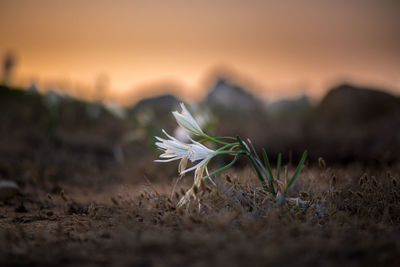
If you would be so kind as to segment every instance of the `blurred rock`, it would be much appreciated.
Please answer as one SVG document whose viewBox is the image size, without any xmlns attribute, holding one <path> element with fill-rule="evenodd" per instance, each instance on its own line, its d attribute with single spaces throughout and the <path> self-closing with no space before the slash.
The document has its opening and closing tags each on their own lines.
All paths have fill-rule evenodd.
<svg viewBox="0 0 400 267">
<path fill-rule="evenodd" d="M 147 144 L 147 150 L 150 151 L 148 148 L 151 147 L 155 150 L 155 136 L 161 136 L 161 128 L 171 133 L 176 126 L 176 123 L 171 112 L 175 110 L 181 110 L 179 105 L 182 101 L 176 97 L 170 94 L 166 94 L 140 100 L 136 105 L 128 109 L 128 118 L 132 119 L 137 127 L 136 131 L 142 131 L 141 136 L 144 138 L 142 144 Z"/>
<path fill-rule="evenodd" d="M 332 89 L 331 89 L 321 102 L 318 108 L 320 115 L 325 119 L 331 122 L 335 122 L 347 124 L 354 123 L 358 124 L 363 123 L 369 123 L 374 120 L 394 118 L 399 118 L 400 114 L 400 99 L 390 94 L 377 89 L 355 87 L 355 86 L 344 84 Z"/>
<path fill-rule="evenodd" d="M 346 163 L 355 161 L 373 163 L 393 163 L 399 158 L 400 146 L 400 102 L 397 97 L 378 89 L 362 88 L 349 85 L 341 85 L 329 91 L 316 109 L 314 116 L 311 118 L 307 126 L 306 141 L 307 147 L 317 155 L 319 155 L 332 162 Z"/>
<path fill-rule="evenodd" d="M 33 94 L 37 94 L 38 92 L 37 84 L 36 82 L 32 82 L 27 89 L 28 93 Z"/>
<path fill-rule="evenodd" d="M 103 105 L 110 113 L 111 114 L 115 117 L 123 120 L 126 119 L 127 115 L 127 113 L 126 109 L 118 104 L 119 103 L 113 102 L 108 102 Z"/>
<path fill-rule="evenodd" d="M 262 101 L 257 98 L 244 88 L 235 84 L 224 78 L 219 78 L 209 92 L 203 101 L 203 105 L 211 109 L 216 118 L 216 135 L 223 136 L 242 136 L 247 137 L 258 143 L 260 138 L 265 138 L 260 133 L 265 130 L 266 116 L 265 109 Z"/>
<path fill-rule="evenodd" d="M 7 200 L 12 198 L 19 192 L 19 188 L 17 184 L 13 181 L 5 180 L 4 181 L 0 181 L 0 201 L 2 201 Z"/>
<path fill-rule="evenodd" d="M 169 94 L 164 94 L 166 95 L 155 96 L 157 97 L 146 98 L 141 100 L 132 108 L 132 112 L 139 112 L 147 110 L 151 110 L 155 113 L 157 114 L 166 112 L 169 113 L 174 110 L 178 110 L 179 104 L 182 101 L 180 100 L 174 96 Z"/>
<path fill-rule="evenodd" d="M 298 98 L 286 99 L 279 100 L 267 105 L 267 111 L 270 116 L 278 118 L 288 118 L 297 119 L 302 116 L 305 116 L 308 111 L 312 108 L 308 95 L 303 95 Z"/>
<path fill-rule="evenodd" d="M 205 99 L 205 105 L 214 109 L 221 109 L 241 111 L 246 111 L 258 109 L 262 109 L 262 103 L 257 99 L 250 93 L 243 88 L 237 85 L 231 83 L 225 79 L 219 78 L 208 94 Z"/>
<path fill-rule="evenodd" d="M 100 105 L 96 103 L 89 103 L 91 104 L 87 104 L 85 107 L 86 116 L 89 118 L 94 119 L 92 120 L 98 119 L 101 114 L 102 109 Z M 112 114 L 111 111 L 110 113 Z"/>
</svg>

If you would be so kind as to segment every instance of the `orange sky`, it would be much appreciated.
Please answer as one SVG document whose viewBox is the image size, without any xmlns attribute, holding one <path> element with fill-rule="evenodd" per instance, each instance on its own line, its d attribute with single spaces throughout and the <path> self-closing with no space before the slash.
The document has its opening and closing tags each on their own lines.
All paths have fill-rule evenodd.
<svg viewBox="0 0 400 267">
<path fill-rule="evenodd" d="M 36 1 L 1 0 L 0 5 L 0 55 L 12 50 L 18 56 L 15 82 L 26 84 L 35 79 L 41 87 L 65 87 L 71 94 L 88 95 L 100 76 L 108 78 L 112 95 L 137 97 L 152 94 L 147 88 L 170 87 L 187 99 L 194 99 L 202 96 L 212 81 L 210 77 L 213 70 L 225 68 L 238 75 L 238 80 L 268 98 L 307 93 L 316 97 L 320 96 L 327 87 L 341 81 L 348 81 L 363 85 L 381 86 L 400 94 L 400 1 L 339 0 L 335 1 L 253 1 L 225 0 L 181 1 L 175 0 L 151 1 L 58 1 L 54 0 Z"/>
</svg>

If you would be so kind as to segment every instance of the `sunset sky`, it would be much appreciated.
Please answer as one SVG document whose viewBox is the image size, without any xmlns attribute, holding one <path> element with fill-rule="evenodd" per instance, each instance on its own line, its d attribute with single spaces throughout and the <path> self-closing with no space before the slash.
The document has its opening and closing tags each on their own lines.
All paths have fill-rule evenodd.
<svg viewBox="0 0 400 267">
<path fill-rule="evenodd" d="M 203 96 L 211 85 L 216 72 L 221 71 L 233 76 L 235 80 L 268 99 L 307 93 L 314 97 L 320 97 L 328 87 L 343 81 L 353 82 L 357 84 L 383 87 L 400 95 L 400 1 L 370 1 L 366 0 L 332 1 L 252 1 L 226 0 L 180 1 L 176 0 L 148 1 L 74 1 L 39 0 L 35 1 L 0 0 L 0 57 L 10 50 L 16 55 L 17 64 L 14 82 L 25 86 L 35 80 L 41 89 L 51 87 L 79 96 L 88 97 L 99 82 L 103 81 L 109 88 L 108 95 L 124 103 L 169 87 L 186 99 L 193 100 Z"/>
</svg>

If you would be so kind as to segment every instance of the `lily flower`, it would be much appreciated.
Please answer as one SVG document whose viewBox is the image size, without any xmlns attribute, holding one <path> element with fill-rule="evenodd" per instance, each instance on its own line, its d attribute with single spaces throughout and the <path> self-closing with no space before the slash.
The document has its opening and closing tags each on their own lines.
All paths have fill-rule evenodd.
<svg viewBox="0 0 400 267">
<path fill-rule="evenodd" d="M 208 148 L 202 144 L 193 140 L 190 138 L 192 144 L 189 144 L 189 155 L 188 159 L 192 162 L 196 161 L 201 160 L 200 162 L 190 168 L 187 169 L 181 172 L 181 176 L 182 175 L 193 170 L 194 170 L 198 171 L 201 167 L 202 168 L 206 167 L 208 163 L 218 152 Z"/>
<path fill-rule="evenodd" d="M 191 139 L 192 144 L 187 144 L 182 142 L 171 136 L 163 130 L 163 133 L 170 139 L 165 139 L 158 137 L 155 138 L 160 142 L 156 142 L 156 145 L 165 152 L 159 156 L 162 158 L 154 161 L 159 162 L 168 162 L 176 160 L 180 160 L 178 170 L 181 175 L 196 169 L 196 170 L 203 166 L 206 166 L 213 156 L 217 155 L 217 151 L 212 150 L 201 144 Z M 192 162 L 199 161 L 200 159 L 200 162 L 189 168 L 185 170 L 187 163 L 188 159 Z"/>
<path fill-rule="evenodd" d="M 169 135 L 166 131 L 162 130 L 165 135 L 169 138 L 169 140 L 158 137 L 155 138 L 159 141 L 155 143 L 160 149 L 164 151 L 164 153 L 160 155 L 161 159 L 155 160 L 155 162 L 168 162 L 180 159 L 184 159 L 184 158 L 188 159 L 189 151 L 189 145 L 180 141 L 173 137 Z"/>
<path fill-rule="evenodd" d="M 181 107 L 182 109 L 181 114 L 177 111 L 172 112 L 178 124 L 183 128 L 195 135 L 202 136 L 204 135 L 204 133 L 197 122 L 196 121 L 189 111 L 188 111 L 183 103 L 181 103 Z"/>
</svg>

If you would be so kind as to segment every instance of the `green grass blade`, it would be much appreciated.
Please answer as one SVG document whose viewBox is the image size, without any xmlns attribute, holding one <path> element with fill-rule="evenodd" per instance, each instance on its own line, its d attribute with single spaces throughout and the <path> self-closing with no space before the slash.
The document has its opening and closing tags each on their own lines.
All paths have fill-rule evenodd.
<svg viewBox="0 0 400 267">
<path fill-rule="evenodd" d="M 258 178 L 260 181 L 263 187 L 266 191 L 270 191 L 271 193 L 275 195 L 275 189 L 274 191 L 271 175 L 270 177 L 262 164 L 259 159 L 253 157 L 249 148 L 247 145 L 245 145 L 241 138 L 237 135 L 237 139 L 242 149 L 246 150 L 250 161 L 257 174 Z M 270 186 L 269 188 L 260 170 L 260 166 L 263 171 L 266 177 L 269 181 L 270 182 Z"/>
<path fill-rule="evenodd" d="M 282 156 L 280 152 L 278 155 L 277 165 L 276 180 L 280 180 L 280 176 L 281 162 L 281 156 Z"/>
<path fill-rule="evenodd" d="M 262 154 L 264 159 L 264 163 L 268 171 L 269 176 L 270 174 L 271 179 L 274 179 L 273 176 L 271 168 L 267 154 L 265 150 L 266 149 L 262 149 Z"/>
<path fill-rule="evenodd" d="M 265 167 L 263 165 L 260 160 L 258 163 L 262 168 L 264 172 L 264 173 L 268 180 L 270 185 L 270 191 L 275 197 L 276 193 L 276 192 L 274 188 L 274 182 L 273 184 L 274 179 L 269 161 L 266 153 L 265 149 L 262 149 L 262 153 L 264 160 Z M 265 169 L 266 166 L 267 170 Z"/>
<path fill-rule="evenodd" d="M 275 196 L 276 194 L 273 183 L 273 177 L 270 177 L 270 176 L 265 168 L 259 159 L 255 159 L 256 162 L 263 172 L 265 176 L 269 182 L 269 191 Z"/>
<path fill-rule="evenodd" d="M 263 187 L 266 191 L 269 191 L 270 189 L 265 181 L 265 180 L 262 175 L 260 170 L 255 161 L 252 155 L 248 155 L 249 158 L 253 166 L 256 171 L 258 177 Z"/>
<path fill-rule="evenodd" d="M 242 148 L 242 149 L 246 150 L 249 154 L 250 152 L 248 148 L 244 143 L 240 137 L 238 135 L 236 138 Z"/>
<path fill-rule="evenodd" d="M 257 159 L 259 161 L 261 161 L 255 149 L 255 148 L 252 143 L 250 139 L 248 138 L 247 140 L 249 144 L 251 149 L 253 150 L 253 155 L 254 153 L 255 159 Z"/>
<path fill-rule="evenodd" d="M 307 155 L 307 151 L 304 151 L 304 152 L 300 161 L 295 171 L 295 172 L 287 185 L 285 190 L 284 194 L 285 196 L 287 192 L 290 187 L 294 182 L 298 176 L 305 162 Z"/>
</svg>

